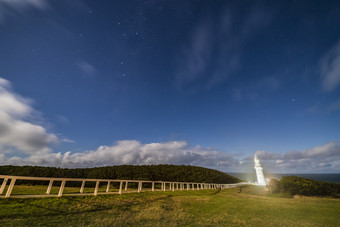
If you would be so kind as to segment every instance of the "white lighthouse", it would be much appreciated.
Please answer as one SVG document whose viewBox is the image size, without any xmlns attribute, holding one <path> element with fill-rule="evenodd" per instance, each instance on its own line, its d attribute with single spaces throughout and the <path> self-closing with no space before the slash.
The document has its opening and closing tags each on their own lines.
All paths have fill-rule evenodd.
<svg viewBox="0 0 340 227">
<path fill-rule="evenodd" d="M 263 167 L 261 166 L 260 161 L 257 157 L 258 156 L 254 155 L 254 163 L 255 163 L 254 167 L 256 171 L 257 179 L 257 185 L 266 185 L 266 181 L 264 177 L 263 171 Z"/>
</svg>

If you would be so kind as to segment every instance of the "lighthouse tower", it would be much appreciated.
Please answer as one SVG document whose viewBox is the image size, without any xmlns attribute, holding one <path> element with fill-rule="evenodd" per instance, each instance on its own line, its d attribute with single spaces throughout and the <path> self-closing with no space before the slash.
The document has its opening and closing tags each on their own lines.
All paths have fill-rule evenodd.
<svg viewBox="0 0 340 227">
<path fill-rule="evenodd" d="M 254 155 L 254 163 L 255 163 L 254 167 L 256 171 L 257 179 L 257 185 L 266 185 L 266 181 L 264 177 L 263 171 L 263 167 L 261 166 L 260 161 L 257 157 L 258 156 Z"/>
</svg>

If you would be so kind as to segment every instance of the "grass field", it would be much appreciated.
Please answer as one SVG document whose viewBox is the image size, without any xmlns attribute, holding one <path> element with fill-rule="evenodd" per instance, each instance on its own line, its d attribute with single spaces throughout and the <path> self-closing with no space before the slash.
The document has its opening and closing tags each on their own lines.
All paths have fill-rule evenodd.
<svg viewBox="0 0 340 227">
<path fill-rule="evenodd" d="M 119 195 L 79 196 L 69 196 L 58 198 L 20 198 L 0 199 L 0 212 L 1 226 L 131 226 L 135 225 L 154 226 L 166 225 L 175 226 L 210 226 L 215 225 L 226 226 L 340 226 L 340 199 L 305 197 L 284 198 L 278 194 L 274 195 L 268 194 L 260 187 L 245 188 L 241 193 L 238 189 L 189 191 L 132 193 Z M 24 186 L 16 186 L 20 193 L 20 187 L 25 190 Z"/>
<path fill-rule="evenodd" d="M 46 195 L 47 185 L 15 185 L 11 194 L 11 196 L 26 195 Z M 64 194 L 78 194 L 80 191 L 80 187 L 65 187 L 63 193 Z M 53 186 L 50 193 L 52 195 L 57 195 L 59 191 L 60 187 L 61 186 Z M 93 194 L 94 192 L 94 186 L 90 187 L 85 187 L 84 189 L 84 193 L 88 193 Z M 119 190 L 119 186 L 114 187 L 112 184 L 109 189 L 109 192 L 117 192 L 117 194 Z M 98 188 L 98 192 L 105 192 L 106 190 L 106 185 L 102 186 Z M 137 192 L 137 188 L 133 188 L 131 187 L 126 191 L 131 192 Z M 6 186 L 3 195 L 5 194 L 9 186 L 7 184 Z M 142 190 L 151 190 L 151 188 L 145 188 Z M 160 188 L 155 186 L 155 190 L 159 190 Z M 123 186 L 123 191 L 125 192 L 124 188 Z"/>
</svg>

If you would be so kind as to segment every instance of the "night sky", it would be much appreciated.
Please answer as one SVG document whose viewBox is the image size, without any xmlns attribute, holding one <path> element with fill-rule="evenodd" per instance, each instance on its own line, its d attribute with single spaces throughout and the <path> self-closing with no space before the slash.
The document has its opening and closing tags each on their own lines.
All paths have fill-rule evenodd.
<svg viewBox="0 0 340 227">
<path fill-rule="evenodd" d="M 21 0 L 0 0 L 0 165 L 36 165 L 66 167 L 87 167 L 126 164 L 179 164 L 203 166 L 229 172 L 244 172 L 253 171 L 252 157 L 256 152 L 267 172 L 295 173 L 340 173 L 340 1 L 151 1 Z"/>
</svg>

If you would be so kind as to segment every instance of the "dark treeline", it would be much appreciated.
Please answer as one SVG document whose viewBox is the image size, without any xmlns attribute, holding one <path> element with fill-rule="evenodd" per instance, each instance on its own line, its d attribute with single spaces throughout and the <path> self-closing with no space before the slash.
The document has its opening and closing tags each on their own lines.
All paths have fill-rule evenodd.
<svg viewBox="0 0 340 227">
<path fill-rule="evenodd" d="M 268 185 L 271 188 L 272 192 L 281 192 L 287 194 L 293 195 L 318 196 L 336 196 L 336 197 L 340 195 L 340 184 L 336 183 L 332 183 L 313 180 L 299 177 L 295 176 L 285 176 L 279 181 L 272 178 Z"/>
<path fill-rule="evenodd" d="M 74 168 L 70 169 L 66 168 L 46 167 L 34 166 L 15 166 L 7 165 L 5 166 L 0 166 L 0 175 L 30 176 L 37 177 L 44 177 L 85 178 L 108 179 L 146 180 L 159 181 L 195 182 L 210 183 L 233 183 L 240 182 L 241 180 L 220 171 L 201 167 L 180 165 L 128 165 L 112 166 L 89 168 Z"/>
</svg>

